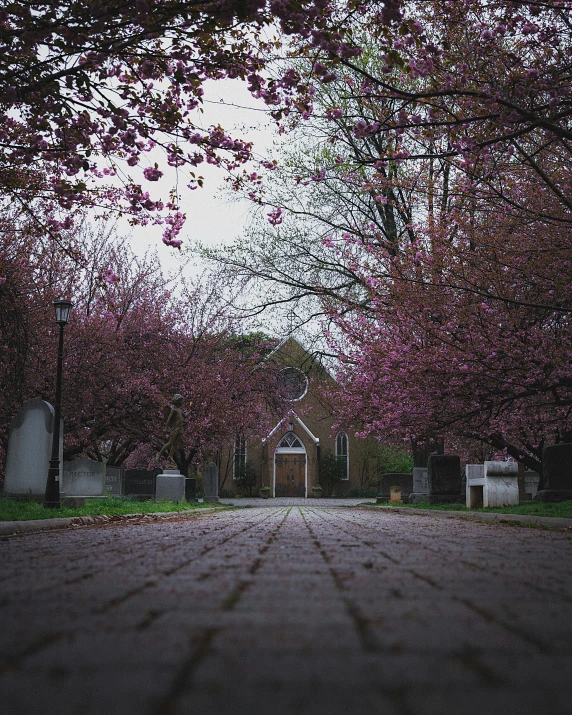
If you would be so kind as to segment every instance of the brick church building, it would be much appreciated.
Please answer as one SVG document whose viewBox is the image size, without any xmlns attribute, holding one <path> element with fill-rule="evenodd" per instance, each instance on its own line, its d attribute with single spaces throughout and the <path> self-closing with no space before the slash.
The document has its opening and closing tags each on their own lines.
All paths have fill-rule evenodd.
<svg viewBox="0 0 572 715">
<path fill-rule="evenodd" d="M 292 337 L 281 342 L 271 355 L 272 359 L 283 365 L 284 384 L 290 407 L 287 414 L 276 418 L 276 422 L 263 439 L 244 440 L 237 436 L 235 444 L 219 456 L 219 482 L 221 493 L 228 496 L 238 493 L 235 475 L 242 465 L 248 463 L 256 474 L 257 483 L 252 493 L 257 496 L 260 487 L 269 487 L 269 497 L 311 497 L 317 494 L 313 488 L 320 485 L 320 460 L 328 450 L 345 461 L 345 477 L 335 485 L 335 495 L 341 496 L 368 486 L 375 479 L 377 443 L 374 439 L 357 439 L 353 432 L 334 429 L 335 419 L 323 396 L 323 386 L 336 383 L 329 373 L 311 358 L 307 351 Z M 325 487 L 322 492 L 325 496 L 329 492 Z"/>
</svg>

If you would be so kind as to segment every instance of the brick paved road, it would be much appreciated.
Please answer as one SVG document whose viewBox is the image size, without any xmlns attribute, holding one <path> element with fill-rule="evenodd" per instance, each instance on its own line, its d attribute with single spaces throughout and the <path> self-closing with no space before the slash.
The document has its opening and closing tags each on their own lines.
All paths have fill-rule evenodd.
<svg viewBox="0 0 572 715">
<path fill-rule="evenodd" d="M 311 506 L 248 509 L 201 516 L 182 521 L 144 525 L 98 527 L 4 539 L 0 544 L 0 710 L 3 715 L 81 714 L 88 715 L 192 713 L 226 715 L 301 713 L 412 715 L 529 715 L 570 715 L 572 699 L 572 563 L 570 534 L 361 510 Z"/>
</svg>

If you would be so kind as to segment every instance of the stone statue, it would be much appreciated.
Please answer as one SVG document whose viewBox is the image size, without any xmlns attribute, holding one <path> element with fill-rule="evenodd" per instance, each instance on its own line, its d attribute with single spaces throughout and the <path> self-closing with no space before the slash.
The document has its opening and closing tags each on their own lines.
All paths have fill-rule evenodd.
<svg viewBox="0 0 572 715">
<path fill-rule="evenodd" d="M 168 452 L 167 457 L 170 463 L 175 465 L 174 459 L 174 455 L 181 446 L 184 420 L 189 416 L 191 410 L 184 412 L 181 408 L 183 401 L 183 396 L 179 394 L 175 394 L 172 399 L 172 404 L 165 406 L 164 410 L 165 424 L 166 428 L 171 432 L 167 442 L 156 455 L 156 461 L 159 461 L 164 453 Z"/>
</svg>

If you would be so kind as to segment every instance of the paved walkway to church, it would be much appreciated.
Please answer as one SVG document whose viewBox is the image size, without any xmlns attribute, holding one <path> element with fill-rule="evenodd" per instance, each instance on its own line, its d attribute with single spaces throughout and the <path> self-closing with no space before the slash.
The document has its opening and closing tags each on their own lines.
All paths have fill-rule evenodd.
<svg viewBox="0 0 572 715">
<path fill-rule="evenodd" d="M 265 499 L 252 497 L 243 497 L 238 499 L 228 498 L 221 498 L 222 503 L 241 507 L 250 506 L 275 508 L 278 506 L 305 506 L 322 507 L 345 506 L 356 506 L 366 503 L 375 503 L 377 499 L 364 497 L 358 498 L 300 498 L 282 497 Z"/>
<path fill-rule="evenodd" d="M 88 528 L 4 538 L 0 541 L 0 707 L 8 715 L 163 715 L 168 713 L 202 715 L 281 715 L 287 713 L 373 715 L 569 715 L 572 692 L 572 567 L 571 534 L 356 509 L 331 508 L 325 504 L 225 511 L 168 522 Z"/>
</svg>

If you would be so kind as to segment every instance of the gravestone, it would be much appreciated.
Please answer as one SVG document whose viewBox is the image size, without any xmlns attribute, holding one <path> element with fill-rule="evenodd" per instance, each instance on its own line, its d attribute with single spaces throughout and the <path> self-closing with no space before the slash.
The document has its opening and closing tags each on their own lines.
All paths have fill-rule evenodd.
<svg viewBox="0 0 572 715">
<path fill-rule="evenodd" d="M 467 464 L 465 468 L 466 480 L 466 507 L 472 509 L 482 508 L 484 504 L 484 487 L 485 483 L 484 472 L 484 464 Z"/>
<path fill-rule="evenodd" d="M 100 497 L 105 496 L 104 487 L 104 472 L 105 466 L 103 462 L 87 459 L 76 459 L 64 463 L 63 478 L 60 488 L 61 496 L 72 497 Z"/>
<path fill-rule="evenodd" d="M 106 464 L 105 475 L 105 492 L 113 496 L 122 496 L 122 473 L 123 471 L 121 467 L 111 466 Z"/>
<path fill-rule="evenodd" d="M 537 493 L 540 480 L 540 476 L 538 472 L 531 470 L 527 470 L 524 472 L 525 486 L 525 491 L 527 495 L 530 495 L 530 499 L 534 499 Z"/>
<path fill-rule="evenodd" d="M 141 501 L 144 500 L 150 500 L 155 497 L 156 477 L 161 471 L 160 469 L 149 470 L 139 469 L 130 469 L 125 471 L 124 476 L 124 495 L 134 497 Z"/>
<path fill-rule="evenodd" d="M 409 502 L 409 496 L 413 490 L 413 475 L 408 473 L 387 473 L 382 475 L 379 486 L 380 497 L 382 501 L 401 501 L 405 503 Z M 392 487 L 394 487 L 393 492 L 393 499 L 392 496 Z M 397 492 L 401 494 L 397 498 Z"/>
<path fill-rule="evenodd" d="M 413 490 L 409 497 L 409 502 L 416 502 L 423 501 L 429 496 L 428 471 L 426 467 L 413 467 Z"/>
<path fill-rule="evenodd" d="M 514 462 L 485 461 L 484 466 L 484 480 L 483 503 L 483 507 L 498 507 L 519 504 L 518 471 L 518 463 Z"/>
<path fill-rule="evenodd" d="M 159 501 L 163 500 L 180 502 L 184 500 L 185 496 L 185 478 L 177 468 L 170 470 L 165 470 L 156 476 L 156 482 L 155 499 Z"/>
<path fill-rule="evenodd" d="M 211 461 L 207 466 L 205 478 L 205 491 L 204 502 L 219 502 L 218 489 L 218 468 L 216 464 Z"/>
<path fill-rule="evenodd" d="M 402 503 L 402 494 L 399 485 L 395 485 L 390 487 L 390 502 L 401 503 Z"/>
<path fill-rule="evenodd" d="M 431 503 L 461 503 L 463 502 L 460 460 L 459 456 L 449 455 L 431 455 L 428 460 L 428 478 L 429 494 L 426 499 Z"/>
<path fill-rule="evenodd" d="M 191 501 L 196 501 L 197 497 L 196 496 L 196 478 L 186 478 L 185 485 L 185 499 L 190 502 Z"/>
<path fill-rule="evenodd" d="M 565 443 L 546 447 L 543 450 L 543 489 L 537 492 L 535 499 L 539 501 L 554 502 L 572 499 L 572 444 Z"/>
<path fill-rule="evenodd" d="M 54 409 L 48 402 L 38 399 L 34 399 L 25 403 L 11 423 L 9 436 L 4 487 L 4 494 L 11 496 L 44 497 L 52 446 L 54 419 Z"/>
</svg>

